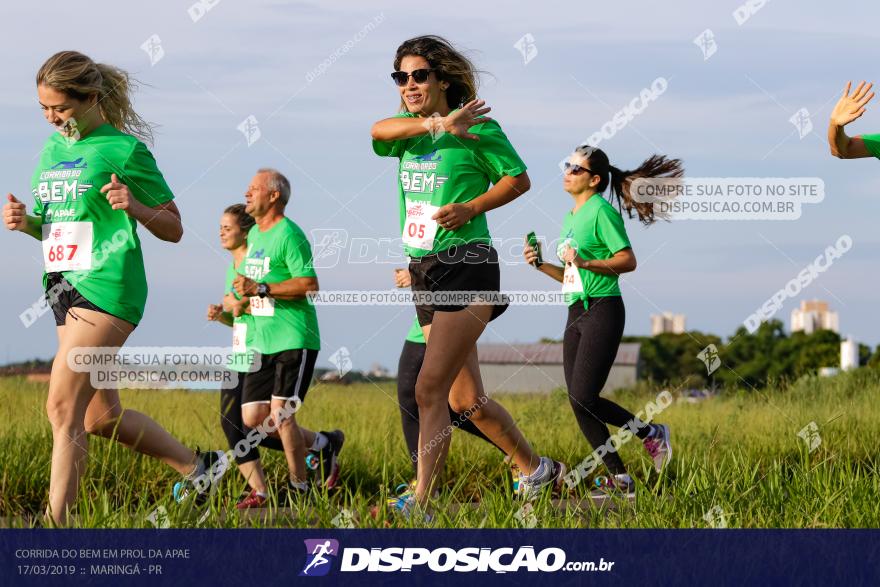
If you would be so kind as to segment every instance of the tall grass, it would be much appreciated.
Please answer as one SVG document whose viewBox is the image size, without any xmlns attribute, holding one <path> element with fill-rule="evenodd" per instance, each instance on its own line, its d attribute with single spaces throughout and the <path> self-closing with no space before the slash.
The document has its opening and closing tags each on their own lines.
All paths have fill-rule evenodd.
<svg viewBox="0 0 880 587">
<path fill-rule="evenodd" d="M 636 439 L 621 448 L 621 456 L 639 482 L 636 501 L 576 509 L 556 507 L 547 496 L 537 501 L 531 514 L 538 527 L 698 527 L 725 524 L 730 527 L 877 527 L 880 523 L 880 457 L 880 379 L 876 371 L 864 369 L 827 379 L 805 378 L 783 388 L 733 393 L 695 404 L 675 403 L 657 418 L 671 427 L 675 458 L 661 476 L 654 473 L 647 454 Z M 314 385 L 297 417 L 303 426 L 317 430 L 342 428 L 347 438 L 342 455 L 342 489 L 317 496 L 290 511 L 270 509 L 265 519 L 241 517 L 232 506 L 245 485 L 241 477 L 231 470 L 213 501 L 203 527 L 275 526 L 332 526 L 343 511 L 351 514 L 358 527 L 383 527 L 386 518 L 368 512 L 413 475 L 404 446 L 393 384 L 340 386 Z M 195 526 L 201 513 L 177 506 L 169 496 L 178 474 L 159 462 L 101 438 L 91 438 L 89 466 L 77 506 L 77 525 L 96 528 L 151 527 L 147 517 L 160 505 L 167 510 L 172 526 Z M 46 385 L 9 377 L 0 381 L 0 523 L 9 526 L 32 525 L 46 505 L 52 433 L 44 413 Z M 510 475 L 499 451 L 481 441 L 455 431 L 441 495 L 435 504 L 436 527 L 517 527 L 523 523 L 514 517 L 521 506 L 510 498 Z M 210 449 L 227 449 L 218 416 L 217 393 L 174 391 L 122 391 L 123 406 L 148 413 L 187 445 Z M 563 391 L 549 394 L 498 396 L 538 451 L 574 466 L 591 452 L 578 428 Z M 262 450 L 271 487 L 282 487 L 287 473 L 282 454 Z M 660 390 L 643 389 L 616 394 L 617 400 L 634 411 L 642 408 Z M 812 421 L 818 426 L 822 444 L 811 453 L 797 433 Z M 586 482 L 575 494 L 589 493 Z M 395 520 L 392 524 L 409 525 L 416 522 Z"/>
</svg>

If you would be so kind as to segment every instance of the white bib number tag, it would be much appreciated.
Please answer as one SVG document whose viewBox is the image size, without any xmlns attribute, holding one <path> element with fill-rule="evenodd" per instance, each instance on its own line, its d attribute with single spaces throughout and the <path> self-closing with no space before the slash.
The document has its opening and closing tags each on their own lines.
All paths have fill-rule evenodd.
<svg viewBox="0 0 880 587">
<path fill-rule="evenodd" d="M 423 201 L 417 201 L 406 199 L 406 219 L 403 230 L 402 241 L 408 246 L 419 249 L 430 250 L 434 248 L 434 239 L 438 226 L 437 221 L 431 218 L 439 208 Z"/>
<path fill-rule="evenodd" d="M 232 351 L 235 353 L 245 353 L 247 350 L 246 344 L 247 328 L 247 323 L 234 323 L 233 328 Z"/>
<path fill-rule="evenodd" d="M 563 277 L 562 288 L 562 293 L 583 293 L 583 285 L 579 271 L 573 263 L 566 263 Z"/>
<path fill-rule="evenodd" d="M 93 231 L 92 223 L 87 221 L 78 222 L 57 222 L 42 226 L 42 243 L 45 269 L 46 273 L 53 272 L 87 270 L 91 269 L 92 255 Z"/>
<path fill-rule="evenodd" d="M 268 297 L 251 296 L 249 299 L 251 314 L 255 316 L 269 317 L 274 316 L 275 311 L 275 302 L 274 298 Z"/>
</svg>

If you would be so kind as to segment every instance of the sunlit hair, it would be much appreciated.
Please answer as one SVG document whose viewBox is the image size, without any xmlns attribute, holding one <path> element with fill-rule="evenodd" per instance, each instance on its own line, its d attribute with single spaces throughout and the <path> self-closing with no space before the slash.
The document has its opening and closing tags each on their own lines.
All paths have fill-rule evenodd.
<svg viewBox="0 0 880 587">
<path fill-rule="evenodd" d="M 452 109 L 458 108 L 475 99 L 477 95 L 478 85 L 478 73 L 471 61 L 442 37 L 433 35 L 426 35 L 404 41 L 397 49 L 394 61 L 394 69 L 399 70 L 403 58 L 407 56 L 418 56 L 424 58 L 435 72 L 436 79 L 448 82 L 449 86 L 445 92 L 448 106 Z M 401 100 L 401 110 L 405 110 L 405 103 Z"/>
<path fill-rule="evenodd" d="M 97 105 L 104 119 L 114 127 L 121 131 L 134 136 L 147 143 L 152 145 L 153 133 L 151 126 L 134 111 L 131 101 L 131 95 L 137 83 L 124 71 L 113 66 L 94 62 L 90 57 L 75 51 L 62 51 L 49 58 L 40 68 L 36 77 L 36 85 L 44 85 L 75 99 L 83 101 L 97 95 Z"/>
</svg>

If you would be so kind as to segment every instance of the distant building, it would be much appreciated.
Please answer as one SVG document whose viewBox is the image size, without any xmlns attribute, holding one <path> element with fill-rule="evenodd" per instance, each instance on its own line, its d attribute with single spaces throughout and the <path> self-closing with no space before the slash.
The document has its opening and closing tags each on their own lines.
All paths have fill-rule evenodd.
<svg viewBox="0 0 880 587">
<path fill-rule="evenodd" d="M 321 374 L 318 378 L 319 381 L 325 383 L 338 383 L 345 384 L 350 383 L 350 379 L 346 377 L 347 373 L 344 375 L 337 370 L 331 369 Z"/>
<path fill-rule="evenodd" d="M 377 363 L 374 363 L 366 374 L 366 376 L 372 379 L 383 379 L 391 377 L 391 375 L 388 369 Z"/>
<path fill-rule="evenodd" d="M 842 371 L 858 368 L 859 364 L 859 346 L 857 342 L 851 338 L 841 341 L 841 362 L 840 367 Z"/>
<path fill-rule="evenodd" d="M 478 352 L 481 374 L 485 390 L 489 393 L 498 392 L 548 392 L 554 389 L 566 387 L 563 369 L 562 343 L 506 344 L 493 344 L 478 344 Z M 636 383 L 639 373 L 638 368 L 640 347 L 640 343 L 622 343 L 619 347 L 618 353 L 603 391 L 610 391 L 631 386 Z"/>
<path fill-rule="evenodd" d="M 680 334 L 685 332 L 686 328 L 686 318 L 684 314 L 674 314 L 670 312 L 663 312 L 662 314 L 656 315 L 651 315 L 651 335 L 654 336 L 665 333 L 669 333 Z"/>
<path fill-rule="evenodd" d="M 834 332 L 839 332 L 839 328 L 838 313 L 830 310 L 827 302 L 819 300 L 802 300 L 800 308 L 792 310 L 790 328 L 792 333 L 801 331 L 808 335 L 819 330 L 830 330 Z"/>
</svg>

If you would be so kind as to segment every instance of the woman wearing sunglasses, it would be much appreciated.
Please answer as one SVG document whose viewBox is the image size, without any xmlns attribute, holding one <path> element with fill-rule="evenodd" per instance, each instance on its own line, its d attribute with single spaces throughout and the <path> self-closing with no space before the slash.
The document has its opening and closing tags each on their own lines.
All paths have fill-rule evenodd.
<svg viewBox="0 0 880 587">
<path fill-rule="evenodd" d="M 377 155 L 399 158 L 399 185 L 400 219 L 416 303 L 417 317 L 428 345 L 414 391 L 419 409 L 419 444 L 416 489 L 389 503 L 407 517 L 416 507 L 423 510 L 444 465 L 450 442 L 450 407 L 457 413 L 470 412 L 472 422 L 517 465 L 522 473 L 518 492 L 528 498 L 548 486 L 560 487 L 566 467 L 534 453 L 505 408 L 485 395 L 479 371 L 476 342 L 488 323 L 506 310 L 507 304 L 498 298 L 500 279 L 497 252 L 492 247 L 485 213 L 513 201 L 531 187 L 525 166 L 497 123 L 484 115 L 491 110 L 476 98 L 477 80 L 473 64 L 441 37 L 427 36 L 406 40 L 395 52 L 393 79 L 398 86 L 401 103 L 398 115 L 376 122 L 372 129 L 373 148 Z M 484 292 L 482 299 L 467 300 L 456 292 Z M 440 293 L 447 300 L 430 299 Z"/>
<path fill-rule="evenodd" d="M 600 395 L 617 354 L 624 328 L 625 311 L 618 282 L 618 275 L 636 270 L 636 260 L 620 213 L 601 195 L 610 187 L 612 200 L 631 217 L 634 211 L 642 223 L 649 225 L 655 220 L 652 204 L 633 201 L 630 191 L 630 183 L 638 178 L 680 177 L 683 172 L 680 161 L 655 155 L 646 160 L 635 171 L 623 171 L 612 165 L 603 150 L 580 145 L 565 164 L 563 188 L 574 199 L 574 206 L 564 219 L 557 254 L 564 266 L 539 262 L 537 253 L 527 242 L 524 251 L 525 260 L 543 273 L 562 283 L 570 304 L 563 342 L 564 373 L 571 405 L 583 434 L 595 450 L 609 442 L 610 435 L 607 424 L 619 427 L 627 426 L 643 443 L 659 472 L 672 456 L 668 425 L 642 423 L 629 411 Z M 610 447 L 601 459 L 613 477 L 601 477 L 598 484 L 603 491 L 626 496 L 634 495 L 634 484 L 615 449 Z"/>
</svg>

